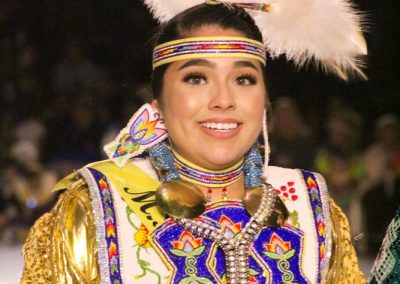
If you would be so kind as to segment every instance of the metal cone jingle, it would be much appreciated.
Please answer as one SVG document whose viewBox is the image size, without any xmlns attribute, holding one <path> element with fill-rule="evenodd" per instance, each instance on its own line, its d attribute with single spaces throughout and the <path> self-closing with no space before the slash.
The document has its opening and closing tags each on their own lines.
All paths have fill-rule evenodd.
<svg viewBox="0 0 400 284">
<path fill-rule="evenodd" d="M 206 204 L 206 199 L 202 191 L 196 186 L 188 182 L 181 180 L 175 180 L 161 183 L 156 192 L 156 202 L 158 207 L 165 213 L 172 217 L 181 219 L 184 218 L 188 218 L 190 219 L 198 216 L 204 212 Z"/>
<path fill-rule="evenodd" d="M 260 187 L 248 188 L 243 199 L 243 203 L 248 213 L 253 217 L 256 213 L 260 213 L 262 212 L 257 212 L 260 208 L 263 197 L 264 191 L 268 189 L 266 187 L 271 185 L 265 185 L 267 186 Z M 289 215 L 286 207 L 282 201 L 278 196 L 275 196 L 273 207 L 271 214 L 267 221 L 266 219 L 264 225 L 270 227 L 278 227 L 282 226 L 285 222 Z"/>
</svg>

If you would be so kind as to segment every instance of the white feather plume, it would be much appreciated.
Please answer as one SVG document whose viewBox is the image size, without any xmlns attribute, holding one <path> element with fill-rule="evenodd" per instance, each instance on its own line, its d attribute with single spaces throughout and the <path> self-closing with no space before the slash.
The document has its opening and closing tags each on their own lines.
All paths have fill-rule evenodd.
<svg viewBox="0 0 400 284">
<path fill-rule="evenodd" d="M 270 12 L 246 10 L 251 14 L 262 33 L 265 45 L 271 56 L 275 57 L 283 54 L 291 61 L 298 66 L 302 66 L 308 63 L 313 62 L 327 72 L 331 72 L 346 80 L 351 76 L 366 78 L 362 70 L 363 63 L 359 56 L 367 55 L 367 48 L 362 33 L 362 16 L 352 6 L 348 0 L 240 0 L 232 0 L 228 2 L 247 2 L 264 3 L 270 5 Z M 155 18 L 164 23 L 177 14 L 186 9 L 205 2 L 204 0 L 144 0 L 145 4 L 149 7 Z"/>
<path fill-rule="evenodd" d="M 340 77 L 346 80 L 349 75 L 357 75 L 366 78 L 361 69 L 362 63 L 358 56 L 367 54 L 366 44 L 362 34 L 361 15 L 353 9 L 347 0 L 268 0 L 272 11 L 266 15 L 261 12 L 250 12 L 261 29 L 266 47 L 272 56 L 278 56 L 282 54 L 299 66 L 309 62 L 314 61 L 327 71 L 335 73 Z"/>
<path fill-rule="evenodd" d="M 143 0 L 146 6 L 148 6 L 155 19 L 162 23 L 166 22 L 179 13 L 189 8 L 200 4 L 205 3 L 205 0 Z"/>
</svg>

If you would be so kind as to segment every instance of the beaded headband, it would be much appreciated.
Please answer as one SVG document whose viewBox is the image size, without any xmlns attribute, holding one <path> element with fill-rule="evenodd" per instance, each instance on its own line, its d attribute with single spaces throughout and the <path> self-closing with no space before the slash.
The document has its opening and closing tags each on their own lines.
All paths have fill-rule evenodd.
<svg viewBox="0 0 400 284">
<path fill-rule="evenodd" d="M 226 36 L 222 37 L 191 37 L 167 42 L 155 47 L 153 54 L 153 69 L 164 64 L 170 63 L 178 60 L 198 58 L 223 57 L 237 57 L 255 59 L 259 61 L 265 66 L 266 60 L 266 51 L 263 43 L 258 41 L 249 39 L 244 37 L 233 37 Z"/>
</svg>

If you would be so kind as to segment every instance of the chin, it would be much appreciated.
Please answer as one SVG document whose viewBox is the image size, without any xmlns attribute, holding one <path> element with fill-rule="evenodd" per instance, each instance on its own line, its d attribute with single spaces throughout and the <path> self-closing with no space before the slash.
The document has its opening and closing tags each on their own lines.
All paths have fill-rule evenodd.
<svg viewBox="0 0 400 284">
<path fill-rule="evenodd" d="M 210 165 L 213 165 L 213 169 L 223 169 L 227 168 L 231 166 L 237 162 L 242 158 L 243 158 L 244 154 L 239 153 L 235 153 L 231 150 L 232 151 L 228 151 L 225 149 L 221 151 L 212 151 L 209 156 Z"/>
</svg>

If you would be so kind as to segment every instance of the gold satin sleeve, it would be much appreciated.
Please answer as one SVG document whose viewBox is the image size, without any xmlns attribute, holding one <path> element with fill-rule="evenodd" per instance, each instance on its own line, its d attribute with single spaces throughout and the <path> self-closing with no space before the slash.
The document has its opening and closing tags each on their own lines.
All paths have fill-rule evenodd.
<svg viewBox="0 0 400 284">
<path fill-rule="evenodd" d="M 25 262 L 21 283 L 100 283 L 100 278 L 97 260 L 96 230 L 92 210 L 91 201 L 88 188 L 82 178 L 77 178 L 60 197 L 56 205 L 50 212 L 45 214 L 34 224 L 24 245 L 23 250 L 23 254 Z"/>
<path fill-rule="evenodd" d="M 329 270 L 326 283 L 333 284 L 362 284 L 366 283 L 366 279 L 359 265 L 355 250 L 351 240 L 350 229 L 348 221 L 345 215 L 331 198 L 331 215 L 333 228 L 332 233 L 333 240 L 332 245 L 332 252 Z"/>
</svg>

